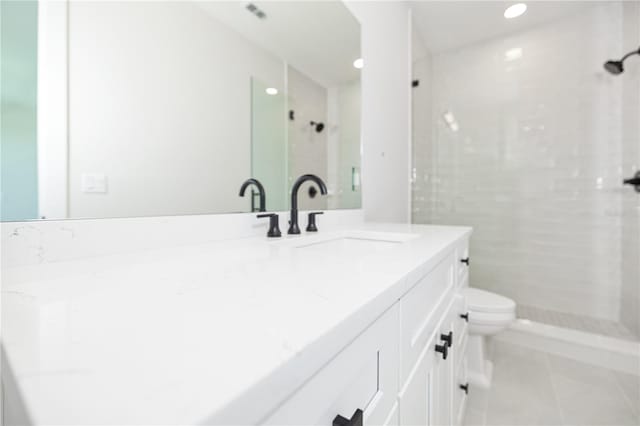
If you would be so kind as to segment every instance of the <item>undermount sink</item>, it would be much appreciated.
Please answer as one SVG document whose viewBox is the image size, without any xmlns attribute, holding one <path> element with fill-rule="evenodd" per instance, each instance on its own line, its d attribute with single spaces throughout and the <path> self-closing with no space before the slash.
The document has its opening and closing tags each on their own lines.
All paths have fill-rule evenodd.
<svg viewBox="0 0 640 426">
<path fill-rule="evenodd" d="M 321 237 L 314 237 L 305 241 L 298 241 L 294 248 L 307 250 L 338 251 L 377 252 L 395 247 L 418 236 L 414 234 L 409 234 L 380 232 L 352 231 Z"/>
</svg>

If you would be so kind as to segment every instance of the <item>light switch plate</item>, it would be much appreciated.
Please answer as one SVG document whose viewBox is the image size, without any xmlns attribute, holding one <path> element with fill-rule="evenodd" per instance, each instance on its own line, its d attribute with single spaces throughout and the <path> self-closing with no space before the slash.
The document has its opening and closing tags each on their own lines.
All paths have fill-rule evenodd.
<svg viewBox="0 0 640 426">
<path fill-rule="evenodd" d="M 83 193 L 107 193 L 107 178 L 105 174 L 94 174 L 96 173 L 88 174 L 84 173 L 81 177 L 81 184 Z"/>
</svg>

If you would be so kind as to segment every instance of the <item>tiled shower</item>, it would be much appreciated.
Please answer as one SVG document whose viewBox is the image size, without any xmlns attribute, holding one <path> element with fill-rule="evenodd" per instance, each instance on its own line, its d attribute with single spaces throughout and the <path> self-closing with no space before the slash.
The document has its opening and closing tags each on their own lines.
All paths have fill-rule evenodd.
<svg viewBox="0 0 640 426">
<path fill-rule="evenodd" d="M 471 285 L 513 298 L 519 305 L 519 316 L 550 324 L 628 339 L 639 339 L 640 260 L 639 247 L 640 195 L 621 183 L 640 169 L 640 61 L 628 61 L 624 74 L 612 76 L 601 67 L 606 60 L 619 57 L 640 45 L 640 5 L 636 2 L 588 2 L 579 11 L 543 25 L 447 51 L 426 53 L 414 60 L 414 78 L 421 83 L 413 89 L 413 223 L 462 224 L 473 225 Z"/>
</svg>

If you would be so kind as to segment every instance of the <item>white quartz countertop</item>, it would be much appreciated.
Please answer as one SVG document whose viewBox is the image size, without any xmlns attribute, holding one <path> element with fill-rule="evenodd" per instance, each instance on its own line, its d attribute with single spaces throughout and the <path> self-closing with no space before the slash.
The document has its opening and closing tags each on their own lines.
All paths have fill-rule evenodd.
<svg viewBox="0 0 640 426">
<path fill-rule="evenodd" d="M 345 231 L 321 232 L 314 236 L 285 237 L 280 239 L 247 238 L 2 270 L 2 326 L 3 348 L 10 373 L 31 422 L 39 424 L 154 424 L 254 423 L 264 418 L 268 409 L 282 401 L 393 304 L 419 278 L 439 262 L 452 245 L 471 234 L 471 228 L 410 225 L 368 224 Z M 300 248 L 302 241 L 311 243 L 349 236 L 357 238 L 360 232 L 394 236 L 404 243 L 359 246 L 356 238 L 350 244 L 330 243 Z M 239 410 L 249 400 L 253 410 Z"/>
</svg>

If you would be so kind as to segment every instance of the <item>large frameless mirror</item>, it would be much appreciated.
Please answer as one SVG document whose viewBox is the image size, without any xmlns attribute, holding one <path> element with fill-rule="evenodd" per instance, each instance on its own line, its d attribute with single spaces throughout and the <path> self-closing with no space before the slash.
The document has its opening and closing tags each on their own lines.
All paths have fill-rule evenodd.
<svg viewBox="0 0 640 426">
<path fill-rule="evenodd" d="M 360 26 L 341 1 L 279 2 L 113 1 L 2 1 L 2 220 L 100 218 L 249 212 L 258 209 L 257 193 L 248 190 L 242 198 L 237 192 L 247 178 L 259 179 L 265 187 L 267 210 L 287 210 L 291 185 L 300 174 L 313 173 L 325 180 L 329 194 L 322 197 L 307 186 L 301 187 L 300 208 L 360 208 Z"/>
</svg>

